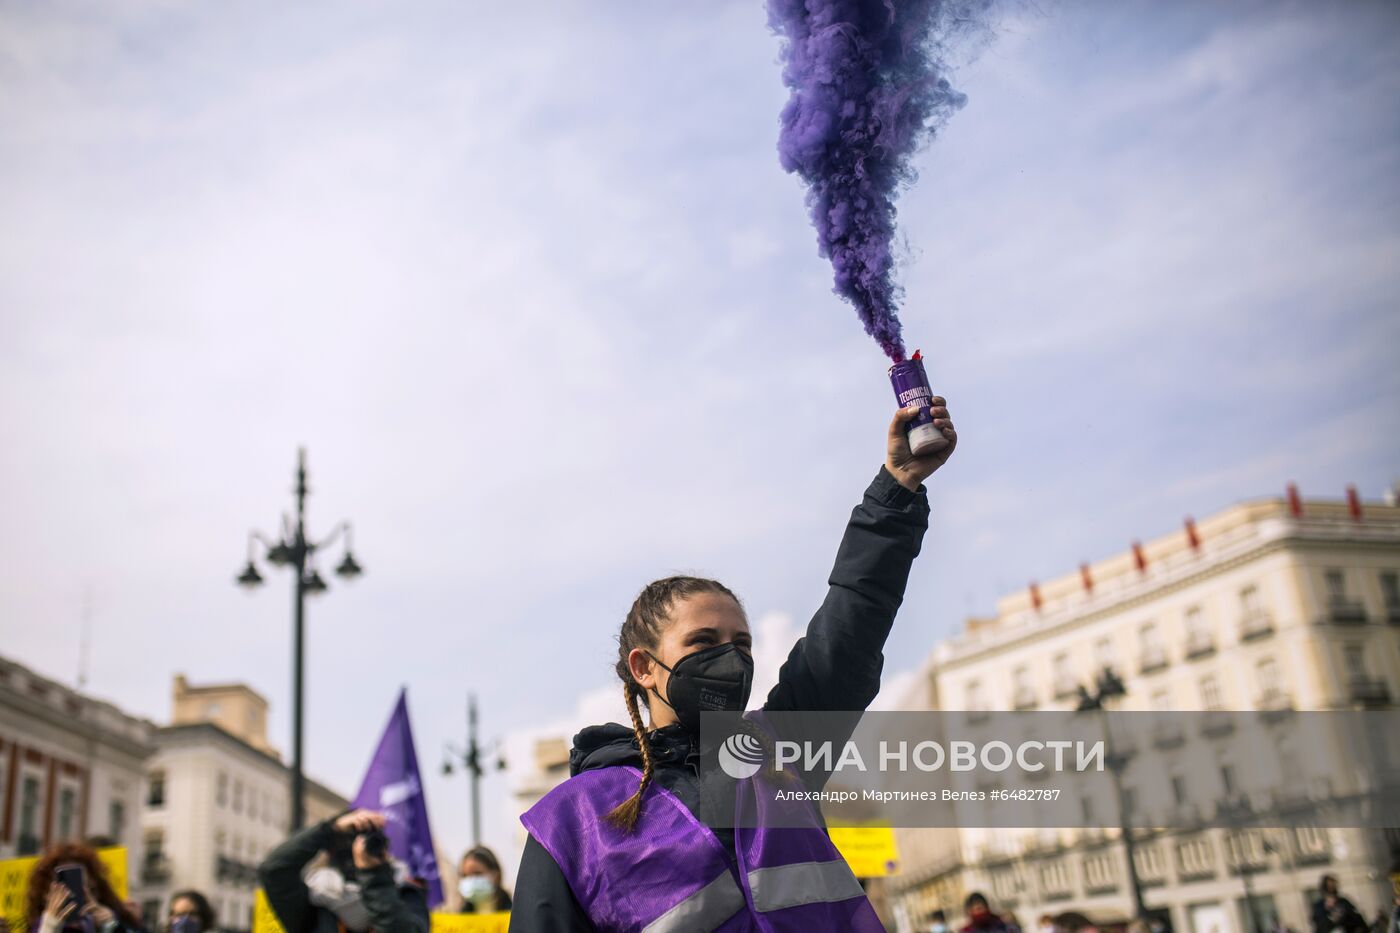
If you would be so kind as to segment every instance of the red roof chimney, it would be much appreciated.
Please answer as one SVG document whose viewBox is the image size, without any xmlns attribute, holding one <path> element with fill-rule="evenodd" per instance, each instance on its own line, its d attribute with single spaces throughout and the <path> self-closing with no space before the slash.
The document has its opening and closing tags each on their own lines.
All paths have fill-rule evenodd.
<svg viewBox="0 0 1400 933">
<path fill-rule="evenodd" d="M 1350 484 L 1346 487 L 1346 491 L 1349 513 L 1353 521 L 1359 522 L 1362 521 L 1362 509 L 1360 499 L 1355 485 Z"/>
<path fill-rule="evenodd" d="M 1134 540 L 1132 547 L 1135 565 L 1140 573 L 1145 573 L 1147 568 L 1147 561 L 1140 542 Z"/>
<path fill-rule="evenodd" d="M 1085 563 L 1081 563 L 1080 567 L 1081 579 L 1085 592 L 1092 593 L 1094 586 L 1089 564 Z"/>
<path fill-rule="evenodd" d="M 1200 541 L 1194 521 L 1189 515 L 1185 519 L 1185 530 L 1188 541 L 1193 551 L 1199 551 L 1200 547 Z"/>
<path fill-rule="evenodd" d="M 1035 611 L 1040 611 L 1042 604 L 1042 598 L 1037 583 L 1033 581 L 1029 584 L 1030 597 Z"/>
<path fill-rule="evenodd" d="M 1303 514 L 1303 505 L 1296 484 L 1290 482 L 1287 486 L 1287 498 L 1289 510 L 1291 515 L 1296 518 L 1301 518 Z"/>
</svg>

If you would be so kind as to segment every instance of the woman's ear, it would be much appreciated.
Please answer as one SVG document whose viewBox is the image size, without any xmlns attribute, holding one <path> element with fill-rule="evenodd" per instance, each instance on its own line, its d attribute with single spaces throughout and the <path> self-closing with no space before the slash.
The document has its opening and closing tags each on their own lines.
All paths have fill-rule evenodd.
<svg viewBox="0 0 1400 933">
<path fill-rule="evenodd" d="M 635 681 L 647 692 L 657 687 L 656 672 L 657 666 L 650 656 L 643 648 L 633 648 L 628 656 L 628 666 Z"/>
</svg>

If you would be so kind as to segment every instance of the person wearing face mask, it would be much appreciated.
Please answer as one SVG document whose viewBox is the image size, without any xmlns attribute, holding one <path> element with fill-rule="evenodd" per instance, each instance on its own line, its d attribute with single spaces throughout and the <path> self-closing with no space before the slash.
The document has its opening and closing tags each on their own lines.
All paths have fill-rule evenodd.
<svg viewBox="0 0 1400 933">
<path fill-rule="evenodd" d="M 464 853 L 459 868 L 459 892 L 463 899 L 462 913 L 483 913 L 511 911 L 511 898 L 502 886 L 502 874 L 499 861 L 492 850 L 484 846 L 477 846 Z"/>
<path fill-rule="evenodd" d="M 637 596 L 620 630 L 616 667 L 632 726 L 613 723 L 585 728 L 574 737 L 569 778 L 521 817 L 528 834 L 516 882 L 510 930 L 531 933 L 662 930 L 731 932 L 802 927 L 813 930 L 883 931 L 859 884 L 819 825 L 779 830 L 713 828 L 705 818 L 711 796 L 701 792 L 698 728 L 702 711 L 746 711 L 753 677 L 752 638 L 743 606 L 732 591 L 716 580 L 678 575 L 649 583 Z M 825 600 L 788 656 L 762 708 L 766 711 L 861 711 L 879 692 L 884 647 L 928 523 L 929 504 L 922 483 L 952 455 L 957 439 L 943 398 L 933 398 L 932 413 L 945 441 L 939 450 L 915 457 L 904 428 L 920 409 L 902 409 L 888 427 L 885 462 L 852 514 L 836 556 Z"/>
<path fill-rule="evenodd" d="M 928 929 L 929 933 L 949 933 L 949 927 L 946 921 L 946 913 L 942 910 L 935 910 L 930 917 L 930 923 Z"/>
<path fill-rule="evenodd" d="M 216 918 L 210 903 L 200 892 L 193 890 L 183 890 L 172 895 L 166 926 L 167 933 L 213 933 L 216 925 Z"/>
<path fill-rule="evenodd" d="M 973 892 L 965 899 L 965 911 L 969 922 L 963 927 L 960 933 L 1008 933 L 1008 927 L 1002 919 L 990 911 L 988 902 L 985 896 L 978 892 Z"/>
</svg>

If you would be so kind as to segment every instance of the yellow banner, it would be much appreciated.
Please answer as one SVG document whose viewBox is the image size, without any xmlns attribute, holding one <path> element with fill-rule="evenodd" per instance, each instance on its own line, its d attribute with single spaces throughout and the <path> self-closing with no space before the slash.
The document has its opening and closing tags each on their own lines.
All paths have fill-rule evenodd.
<svg viewBox="0 0 1400 933">
<path fill-rule="evenodd" d="M 509 912 L 482 915 L 435 913 L 430 914 L 430 933 L 507 933 L 509 924 Z M 253 926 L 252 933 L 284 933 L 283 928 L 271 908 L 263 891 L 259 888 L 255 893 Z"/>
<path fill-rule="evenodd" d="M 0 913 L 5 919 L 14 933 L 24 933 L 28 928 L 26 921 L 26 900 L 29 881 L 34 867 L 40 859 L 36 856 L 0 860 Z M 98 850 L 99 858 L 106 870 L 109 882 L 119 898 L 125 900 L 128 896 L 127 851 L 125 847 L 112 847 Z"/>
<path fill-rule="evenodd" d="M 830 838 L 858 878 L 884 877 L 898 873 L 899 859 L 893 828 L 886 826 L 834 826 L 829 828 Z"/>
</svg>

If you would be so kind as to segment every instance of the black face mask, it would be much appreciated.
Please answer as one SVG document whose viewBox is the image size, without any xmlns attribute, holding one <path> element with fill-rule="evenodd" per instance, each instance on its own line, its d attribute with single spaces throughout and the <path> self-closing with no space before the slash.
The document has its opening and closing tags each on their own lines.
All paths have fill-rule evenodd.
<svg viewBox="0 0 1400 933">
<path fill-rule="evenodd" d="M 746 708 L 752 687 L 753 665 L 752 657 L 732 642 L 704 649 L 685 656 L 672 667 L 666 665 L 648 651 L 649 656 L 671 674 L 668 684 L 669 700 L 654 689 L 656 696 L 673 709 L 682 727 L 696 735 L 700 730 L 700 712 L 711 711 L 739 712 Z"/>
</svg>

